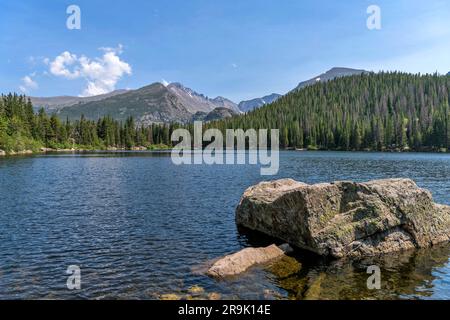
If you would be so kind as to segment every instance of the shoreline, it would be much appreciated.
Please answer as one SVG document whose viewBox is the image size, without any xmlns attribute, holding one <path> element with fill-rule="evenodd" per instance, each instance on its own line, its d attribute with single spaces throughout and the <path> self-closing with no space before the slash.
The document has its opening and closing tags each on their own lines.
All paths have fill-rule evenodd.
<svg viewBox="0 0 450 320">
<path fill-rule="evenodd" d="M 149 148 L 141 146 L 142 147 L 124 148 L 118 148 L 112 147 L 104 149 L 87 149 L 79 148 L 63 149 L 41 148 L 39 151 L 27 150 L 7 152 L 0 150 L 0 159 L 3 158 L 21 156 L 27 156 L 58 153 L 87 153 L 104 152 L 102 153 L 115 152 L 134 151 L 140 152 L 151 151 L 160 152 L 164 151 L 169 152 L 173 149 L 168 147 L 160 148 L 155 148 L 149 147 Z M 450 150 L 446 151 L 432 150 L 360 150 L 334 150 L 332 149 L 328 150 L 318 149 L 316 150 L 304 149 L 284 148 L 278 150 L 285 152 L 329 152 L 352 153 L 383 153 L 390 154 L 394 153 L 401 154 L 415 153 L 426 154 L 450 154 Z"/>
<path fill-rule="evenodd" d="M 172 148 L 164 147 L 159 148 L 155 147 L 151 147 L 137 146 L 139 147 L 127 148 L 122 148 L 110 147 L 103 149 L 96 149 L 98 148 L 90 149 L 79 148 L 63 149 L 56 149 L 43 147 L 38 151 L 29 150 L 13 151 L 7 152 L 3 150 L 0 150 L 0 158 L 12 157 L 19 156 L 27 156 L 47 154 L 58 153 L 74 153 L 97 152 L 104 152 L 127 151 L 170 151 Z"/>
</svg>

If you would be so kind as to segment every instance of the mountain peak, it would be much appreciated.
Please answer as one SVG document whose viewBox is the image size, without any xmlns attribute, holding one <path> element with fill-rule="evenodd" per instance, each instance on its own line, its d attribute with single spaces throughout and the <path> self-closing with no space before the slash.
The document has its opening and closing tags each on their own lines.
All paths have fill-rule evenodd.
<svg viewBox="0 0 450 320">
<path fill-rule="evenodd" d="M 170 87 L 182 89 L 186 89 L 186 87 L 180 83 L 178 82 L 173 82 L 169 84 L 168 83 L 167 87 L 172 88 Z"/>
<path fill-rule="evenodd" d="M 275 101 L 279 98 L 281 97 L 281 95 L 276 93 L 272 93 L 261 98 L 257 98 L 250 100 L 243 101 L 239 103 L 239 109 L 244 112 L 248 112 L 265 105 L 271 103 Z"/>
<path fill-rule="evenodd" d="M 132 91 L 144 92 L 145 91 L 159 91 L 166 90 L 167 87 L 162 83 L 160 82 L 155 82 L 148 85 L 142 87 L 138 89 Z"/>
<path fill-rule="evenodd" d="M 232 101 L 228 99 L 221 96 L 218 96 L 212 100 L 215 101 L 219 102 Z"/>
<path fill-rule="evenodd" d="M 334 67 L 324 73 L 309 80 L 301 82 L 294 90 L 298 90 L 310 85 L 312 85 L 318 82 L 325 82 L 336 79 L 336 78 L 363 74 L 363 73 L 367 73 L 367 71 L 362 69 L 355 69 L 343 67 Z"/>
<path fill-rule="evenodd" d="M 241 111 L 238 106 L 237 104 L 230 100 L 221 96 L 212 99 L 212 100 L 217 107 L 223 107 L 231 110 L 235 112 L 236 113 L 241 113 Z"/>
<path fill-rule="evenodd" d="M 325 73 L 331 73 L 348 72 L 365 72 L 365 70 L 360 69 L 356 69 L 344 67 L 334 67 L 332 68 Z"/>
</svg>

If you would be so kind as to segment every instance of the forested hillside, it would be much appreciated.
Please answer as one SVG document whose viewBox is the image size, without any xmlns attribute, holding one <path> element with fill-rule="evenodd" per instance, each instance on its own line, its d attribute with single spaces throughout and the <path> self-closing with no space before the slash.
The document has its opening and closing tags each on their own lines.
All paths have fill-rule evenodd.
<svg viewBox="0 0 450 320">
<path fill-rule="evenodd" d="M 415 75 L 399 73 L 371 73 L 345 77 L 322 83 L 317 83 L 282 97 L 275 102 L 243 115 L 205 124 L 205 129 L 213 127 L 223 131 L 228 128 L 257 129 L 280 129 L 281 148 L 302 148 L 332 150 L 393 150 L 448 151 L 450 144 L 450 114 L 449 101 L 450 77 L 434 75 Z M 129 148 L 136 146 L 151 146 L 157 144 L 171 145 L 170 138 L 172 132 L 179 124 L 163 125 L 137 126 L 132 117 L 120 122 L 108 116 L 95 121 L 88 120 L 83 117 L 75 121 L 62 121 L 55 115 L 49 116 L 42 110 L 35 114 L 31 103 L 23 96 L 10 94 L 0 98 L 0 149 L 6 151 L 35 150 L 41 147 L 60 148 L 106 148 L 110 147 Z M 185 126 L 192 131 L 192 124 Z"/>
<path fill-rule="evenodd" d="M 23 96 L 9 94 L 0 98 L 0 149 L 9 153 L 26 150 L 37 151 L 42 147 L 60 149 L 68 149 L 72 148 L 81 149 L 102 149 L 110 147 L 125 148 L 131 148 L 135 146 L 158 147 L 164 147 L 160 144 L 168 143 L 170 136 L 169 132 L 173 130 L 174 125 L 154 125 L 146 127 L 137 127 L 131 117 L 122 123 L 109 117 L 104 117 L 96 121 L 86 120 L 83 116 L 78 120 L 73 122 L 60 120 L 56 115 L 48 116 L 42 108 L 36 115 L 30 100 Z"/>
<path fill-rule="evenodd" d="M 450 116 L 449 101 L 450 77 L 435 75 L 415 75 L 400 73 L 370 73 L 340 78 L 323 83 L 318 83 L 282 97 L 275 102 L 247 114 L 211 124 L 222 129 L 229 128 L 280 128 L 281 147 L 346 150 L 384 150 L 388 149 L 441 150 L 450 148 Z"/>
</svg>

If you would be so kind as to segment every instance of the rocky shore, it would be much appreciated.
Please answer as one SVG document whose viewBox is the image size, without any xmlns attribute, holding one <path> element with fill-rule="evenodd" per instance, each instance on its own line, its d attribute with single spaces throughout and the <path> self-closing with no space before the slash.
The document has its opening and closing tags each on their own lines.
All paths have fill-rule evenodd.
<svg viewBox="0 0 450 320">
<path fill-rule="evenodd" d="M 389 179 L 360 183 L 344 181 L 311 185 L 288 179 L 269 182 L 263 182 L 246 190 L 236 210 L 236 221 L 238 225 L 254 230 L 285 241 L 294 246 L 315 252 L 320 255 L 336 258 L 371 256 L 417 248 L 424 248 L 450 240 L 450 207 L 434 203 L 430 192 L 420 188 L 411 179 Z"/>
<path fill-rule="evenodd" d="M 0 157 L 10 156 L 23 155 L 39 154 L 46 153 L 56 153 L 77 152 L 100 151 L 123 151 L 127 150 L 132 151 L 143 151 L 150 150 L 154 151 L 161 150 L 165 150 L 168 148 L 158 148 L 158 146 L 152 146 L 148 148 L 144 146 L 135 146 L 129 149 L 113 147 L 109 147 L 103 150 L 89 149 L 76 148 L 64 149 L 56 149 L 44 147 L 41 148 L 37 151 L 30 150 L 12 151 L 8 151 L 0 150 Z"/>
<path fill-rule="evenodd" d="M 0 156 L 6 156 L 23 155 L 29 155 L 35 153 L 31 150 L 13 151 L 11 151 L 7 153 L 3 150 L 0 150 Z"/>
</svg>

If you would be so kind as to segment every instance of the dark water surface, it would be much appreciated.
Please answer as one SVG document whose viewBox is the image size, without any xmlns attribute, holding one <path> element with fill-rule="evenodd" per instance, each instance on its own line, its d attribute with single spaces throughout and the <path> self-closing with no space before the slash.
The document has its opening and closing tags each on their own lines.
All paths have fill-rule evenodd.
<svg viewBox="0 0 450 320">
<path fill-rule="evenodd" d="M 175 294 L 187 298 L 191 296 L 204 298 L 210 293 L 219 293 L 222 298 L 285 299 L 318 298 L 322 299 L 425 298 L 450 299 L 450 245 L 389 256 L 376 260 L 345 262 L 326 262 L 302 251 L 272 266 L 255 268 L 241 277 L 222 282 L 211 279 L 201 274 L 201 266 L 210 260 L 248 246 L 269 244 L 270 240 L 236 230 L 233 211 L 246 188 L 262 180 L 289 177 L 308 183 L 348 180 L 364 181 L 376 178 L 403 177 L 413 178 L 420 186 L 430 189 L 437 202 L 450 204 L 450 154 L 412 154 L 313 152 L 282 152 L 279 175 L 272 177 L 261 177 L 259 167 L 248 165 L 196 165 L 174 166 L 168 153 L 134 153 L 59 154 L 0 159 L 0 298 L 82 298 L 155 299 L 164 294 Z M 366 267 L 373 264 L 380 265 L 382 274 L 382 289 L 370 291 L 366 286 Z M 68 265 L 81 266 L 82 290 L 70 291 L 66 286 Z M 191 286 L 201 286 L 205 293 L 189 293 Z"/>
</svg>

